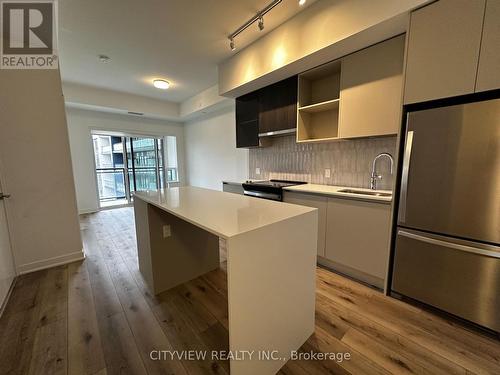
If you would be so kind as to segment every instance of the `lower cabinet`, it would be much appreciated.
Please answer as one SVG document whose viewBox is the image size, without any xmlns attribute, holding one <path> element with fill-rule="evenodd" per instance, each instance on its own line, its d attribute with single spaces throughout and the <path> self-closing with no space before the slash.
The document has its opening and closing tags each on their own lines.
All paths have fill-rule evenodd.
<svg viewBox="0 0 500 375">
<path fill-rule="evenodd" d="M 326 228 L 325 260 L 320 262 L 342 273 L 383 289 L 389 253 L 391 205 L 382 203 L 346 199 L 328 198 Z"/>
<path fill-rule="evenodd" d="M 283 198 L 284 202 L 316 208 L 318 209 L 318 237 L 317 246 L 318 244 L 317 253 L 318 255 L 324 257 L 325 255 L 325 244 L 326 226 L 327 210 L 328 198 L 324 196 L 314 195 L 308 194 L 304 194 L 285 191 Z"/>
<path fill-rule="evenodd" d="M 223 191 L 226 192 L 234 193 L 243 195 L 244 194 L 244 190 L 241 184 L 233 184 L 225 182 L 223 182 Z"/>
</svg>

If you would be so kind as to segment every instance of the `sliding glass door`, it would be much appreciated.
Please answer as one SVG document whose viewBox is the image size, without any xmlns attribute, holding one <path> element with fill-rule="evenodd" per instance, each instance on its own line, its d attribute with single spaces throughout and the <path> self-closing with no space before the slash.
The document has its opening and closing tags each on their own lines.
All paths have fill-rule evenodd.
<svg viewBox="0 0 500 375">
<path fill-rule="evenodd" d="M 111 206 L 109 205 L 127 204 L 129 201 L 124 165 L 124 161 L 122 137 L 94 134 L 92 138 L 94 148 L 95 166 L 99 200 L 101 207 Z"/>
<path fill-rule="evenodd" d="M 103 207 L 130 203 L 132 199 L 131 193 L 135 191 L 153 190 L 166 187 L 167 183 L 177 181 L 176 137 L 167 137 L 167 150 L 166 151 L 164 139 L 148 137 L 128 137 L 99 134 L 92 134 L 94 148 L 97 182 L 100 206 Z M 168 163 L 169 168 L 165 169 L 165 160 L 166 154 L 169 159 L 176 159 Z M 173 152 L 168 148 L 174 148 Z M 170 167 L 173 163 L 175 168 Z M 167 174 L 167 181 L 164 179 Z"/>
<path fill-rule="evenodd" d="M 133 181 L 130 186 L 132 191 L 139 191 L 157 189 L 164 187 L 162 179 L 163 171 L 163 153 L 162 148 L 163 140 L 148 138 L 128 138 L 128 144 L 131 148 L 127 150 L 129 157 L 128 167 L 129 169 L 129 175 Z"/>
</svg>

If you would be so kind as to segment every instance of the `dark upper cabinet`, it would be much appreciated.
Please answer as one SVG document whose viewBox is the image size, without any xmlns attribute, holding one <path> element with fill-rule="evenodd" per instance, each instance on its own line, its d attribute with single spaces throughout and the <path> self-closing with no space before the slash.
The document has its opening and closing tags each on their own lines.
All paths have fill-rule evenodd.
<svg viewBox="0 0 500 375">
<path fill-rule="evenodd" d="M 295 129 L 297 122 L 297 103 L 298 81 L 298 77 L 295 76 L 266 87 L 260 90 L 259 132 L 262 133 L 274 132 L 284 130 Z"/>
<path fill-rule="evenodd" d="M 294 76 L 254 92 L 242 96 L 236 99 L 236 143 L 238 148 L 256 147 L 260 146 L 259 138 L 259 134 L 278 131 L 282 130 L 295 129 L 297 120 L 297 87 L 298 77 Z"/>
<path fill-rule="evenodd" d="M 236 99 L 236 148 L 255 147 L 259 146 L 259 115 L 260 101 L 259 92 L 257 91 L 240 97 Z"/>
</svg>

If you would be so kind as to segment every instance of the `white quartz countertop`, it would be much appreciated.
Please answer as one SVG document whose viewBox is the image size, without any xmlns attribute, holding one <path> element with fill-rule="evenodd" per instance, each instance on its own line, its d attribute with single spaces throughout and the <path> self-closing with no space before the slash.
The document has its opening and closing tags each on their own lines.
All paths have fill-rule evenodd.
<svg viewBox="0 0 500 375">
<path fill-rule="evenodd" d="M 293 192 L 315 194 L 354 199 L 383 202 L 392 202 L 392 191 L 388 190 L 373 190 L 361 188 L 346 187 L 340 186 L 336 186 L 313 184 L 304 184 L 300 185 L 297 185 L 284 188 L 284 190 Z M 363 191 L 372 192 L 390 193 L 391 196 L 363 195 L 350 193 L 340 192 L 340 190 L 344 190 L 347 189 Z"/>
<path fill-rule="evenodd" d="M 230 193 L 194 187 L 188 186 L 167 189 L 135 192 L 134 197 L 140 199 L 223 238 L 228 238 L 284 220 L 316 210 L 308 207 L 261 199 Z"/>
</svg>

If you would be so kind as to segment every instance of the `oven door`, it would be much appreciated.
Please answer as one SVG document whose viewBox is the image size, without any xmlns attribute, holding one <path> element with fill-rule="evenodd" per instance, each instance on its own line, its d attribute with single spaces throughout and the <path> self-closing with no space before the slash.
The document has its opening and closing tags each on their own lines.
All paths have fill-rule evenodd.
<svg viewBox="0 0 500 375">
<path fill-rule="evenodd" d="M 282 194 L 253 190 L 249 190 L 245 189 L 244 191 L 244 195 L 260 198 L 265 199 L 277 201 L 282 201 Z"/>
</svg>

